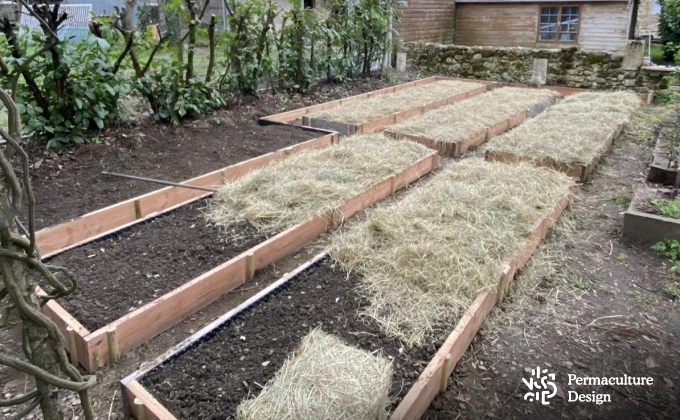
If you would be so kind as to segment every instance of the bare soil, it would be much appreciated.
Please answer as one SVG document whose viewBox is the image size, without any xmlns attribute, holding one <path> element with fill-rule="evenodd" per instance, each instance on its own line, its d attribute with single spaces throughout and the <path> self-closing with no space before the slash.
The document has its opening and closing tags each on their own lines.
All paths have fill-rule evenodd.
<svg viewBox="0 0 680 420">
<path fill-rule="evenodd" d="M 115 128 L 102 134 L 100 144 L 76 146 L 59 154 L 44 154 L 43 149 L 36 145 L 28 146 L 32 165 L 43 159 L 39 169 L 32 172 L 33 182 L 38 183 L 44 194 L 37 207 L 39 227 L 45 227 L 142 193 L 157 189 L 158 185 L 129 183 L 120 187 L 96 189 L 91 195 L 77 184 L 88 182 L 91 190 L 96 183 L 86 176 L 86 168 L 92 165 L 91 176 L 99 177 L 100 170 L 128 172 L 175 181 L 180 181 L 210 171 L 206 163 L 211 152 L 208 146 L 196 152 L 195 157 L 184 162 L 184 153 L 160 157 L 149 165 L 144 159 L 154 159 L 154 152 L 143 158 L 135 158 L 131 155 L 140 149 L 132 147 L 141 141 L 142 145 L 158 144 L 157 153 L 164 154 L 163 136 L 171 135 L 186 139 L 185 145 L 200 142 L 207 137 L 208 131 L 201 128 L 215 123 L 212 115 L 185 122 L 177 129 L 161 125 L 152 129 L 164 134 L 157 141 L 136 134 L 152 123 L 148 121 L 137 126 Z M 104 367 L 97 372 L 98 383 L 89 393 L 94 406 L 97 419 L 118 420 L 124 419 L 119 381 L 146 362 L 160 355 L 218 317 L 235 307 L 315 254 L 323 242 L 320 240 L 256 273 L 255 278 L 184 320 L 169 330 L 124 355 L 118 364 Z M 265 94 L 258 98 L 244 98 L 217 112 L 222 130 L 229 133 L 233 142 L 238 142 L 244 128 L 257 128 L 256 121 L 259 117 L 358 94 L 417 79 L 420 75 L 407 73 L 394 75 L 391 79 L 363 78 L 340 84 L 321 84 L 313 93 L 306 95 L 281 95 Z M 30 377 L 0 365 L 0 390 L 5 398 L 25 393 L 35 388 Z M 11 320 L 8 326 L 0 327 L 0 352 L 22 358 L 20 325 Z M 67 419 L 83 418 L 77 402 L 77 395 L 64 391 L 61 395 L 63 413 Z M 0 417 L 5 418 L 18 412 L 18 408 L 0 408 Z M 215 162 L 215 170 L 240 160 Z M 252 151 L 252 157 L 267 153 L 264 147 Z M 191 168 L 192 172 L 183 173 L 180 167 L 173 178 L 175 166 Z M 40 412 L 34 411 L 26 419 L 42 419 Z M 110 194 L 114 197 L 94 205 L 88 205 L 89 200 L 106 200 Z M 48 195 L 50 189 L 60 189 L 60 194 Z M 81 163 L 71 155 L 81 156 L 86 162 Z M 87 200 L 81 199 L 80 194 L 89 194 Z M 148 165 L 146 171 L 137 168 Z"/>
<path fill-rule="evenodd" d="M 622 216 L 637 186 L 645 182 L 647 167 L 664 108 L 648 107 L 637 114 L 621 135 L 593 178 L 593 182 L 576 190 L 571 209 L 535 253 L 528 266 L 512 285 L 510 299 L 495 309 L 457 367 L 447 391 L 437 397 L 422 419 L 475 419 L 490 418 L 513 419 L 680 419 L 680 308 L 678 298 L 665 290 L 668 284 L 680 286 L 680 279 L 669 272 L 670 264 L 647 248 L 628 245 L 621 241 Z M 536 366 L 555 374 L 559 393 L 545 405 L 523 399 L 528 390 L 522 379 L 528 379 Z M 569 382 L 569 374 L 594 377 L 631 376 L 653 377 L 653 386 L 580 386 Z M 568 402 L 574 391 L 580 394 L 607 394 L 612 402 Z"/>
<path fill-rule="evenodd" d="M 60 300 L 60 304 L 89 330 L 94 331 L 165 294 L 260 243 L 269 237 L 246 221 L 226 228 L 219 228 L 207 222 L 202 212 L 206 204 L 206 200 L 200 200 L 113 234 L 104 239 L 89 243 L 57 255 L 48 263 L 67 267 L 81 280 L 75 293 Z"/>
<path fill-rule="evenodd" d="M 358 316 L 368 302 L 358 296 L 354 291 L 360 279 L 357 274 L 349 274 L 336 267 L 330 259 L 326 259 L 317 266 L 306 271 L 266 300 L 234 319 L 208 340 L 198 344 L 174 360 L 150 372 L 141 383 L 178 418 L 225 419 L 235 415 L 238 404 L 250 395 L 259 393 L 260 389 L 281 367 L 286 359 L 299 345 L 302 339 L 313 328 L 320 327 L 325 332 L 341 338 L 349 344 L 370 352 L 380 351 L 382 355 L 394 359 L 391 400 L 395 407 L 410 388 L 445 338 L 432 339 L 429 344 L 408 349 L 400 340 L 387 338 L 375 322 Z"/>
<path fill-rule="evenodd" d="M 405 82 L 416 77 L 407 72 L 388 80 L 373 78 L 362 78 L 348 83 L 319 85 L 311 95 L 282 95 L 264 94 L 257 98 L 252 97 L 240 98 L 225 109 L 217 110 L 211 115 L 185 121 L 179 129 L 156 123 L 149 119 L 131 127 L 112 127 L 98 134 L 99 143 L 76 145 L 58 154 L 45 152 L 41 145 L 29 144 L 27 148 L 32 166 L 31 177 L 36 199 L 36 224 L 39 229 L 63 222 L 87 213 L 162 187 L 156 184 L 102 175 L 102 171 L 123 173 L 178 182 L 295 144 L 321 136 L 318 132 L 307 131 L 291 126 L 261 126 L 257 124 L 258 118 L 268 115 L 362 93 Z"/>
</svg>

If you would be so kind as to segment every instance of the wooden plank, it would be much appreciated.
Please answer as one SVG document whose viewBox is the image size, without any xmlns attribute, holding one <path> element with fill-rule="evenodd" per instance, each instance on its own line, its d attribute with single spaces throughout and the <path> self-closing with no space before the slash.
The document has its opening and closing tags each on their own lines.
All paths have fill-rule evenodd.
<svg viewBox="0 0 680 420">
<path fill-rule="evenodd" d="M 393 114 L 394 118 L 394 124 L 413 117 L 422 114 L 427 107 L 417 107 L 407 110 L 398 112 Z M 437 106 L 442 106 L 446 104 L 446 98 L 435 102 L 429 105 L 439 104 Z M 435 108 L 430 108 L 433 109 Z"/>
<path fill-rule="evenodd" d="M 154 337 L 183 319 L 187 316 L 199 310 L 218 298 L 223 294 L 241 285 L 245 281 L 246 267 L 246 252 L 199 276 L 178 288 L 139 308 L 127 315 L 96 331 L 86 337 L 89 352 L 88 371 L 93 371 L 109 362 L 109 356 L 106 333 L 110 328 L 115 328 L 117 334 L 121 355 Z"/>
<path fill-rule="evenodd" d="M 492 137 L 500 134 L 503 133 L 508 130 L 508 126 L 509 120 L 505 120 L 494 124 L 487 128 L 486 131 L 486 139 L 488 139 Z"/>
<path fill-rule="evenodd" d="M 135 199 L 131 199 L 85 215 L 67 222 L 41 230 L 36 233 L 36 241 L 44 259 L 59 252 L 68 247 L 83 243 L 94 236 L 114 230 L 119 226 L 127 224 L 136 220 Z"/>
<path fill-rule="evenodd" d="M 345 204 L 341 207 L 339 212 L 343 220 L 368 207 L 372 204 L 388 196 L 393 192 L 393 188 L 397 190 L 395 179 L 395 175 L 391 177 L 375 184 L 365 191 L 345 201 Z"/>
<path fill-rule="evenodd" d="M 330 222 L 325 215 L 315 215 L 305 221 L 282 232 L 260 244 L 252 248 L 247 252 L 253 254 L 253 259 L 255 270 L 261 269 L 266 266 L 282 257 L 295 251 L 314 239 L 326 231 Z"/>
<path fill-rule="evenodd" d="M 527 119 L 528 115 L 527 111 L 525 110 L 510 118 L 508 124 L 508 129 L 511 129 L 519 125 Z"/>
<path fill-rule="evenodd" d="M 80 364 L 84 366 L 83 361 L 87 359 L 87 346 L 84 337 L 88 335 L 89 331 L 63 308 L 56 300 L 51 300 L 42 308 L 41 312 L 55 323 L 64 338 L 65 344 L 70 354 L 76 358 Z M 75 348 L 71 348 L 69 341 L 69 334 L 67 330 L 70 328 L 74 330 Z M 44 296 L 47 294 L 37 286 L 36 290 L 39 296 Z"/>
<path fill-rule="evenodd" d="M 459 157 L 463 155 L 469 148 L 473 146 L 477 146 L 485 142 L 488 136 L 486 130 L 473 134 L 464 140 L 457 143 L 452 143 L 456 145 L 454 151 L 455 157 Z"/>
<path fill-rule="evenodd" d="M 374 120 L 357 125 L 357 134 L 367 134 L 379 131 L 390 125 L 395 123 L 396 119 L 396 114 L 392 114 Z"/>
<path fill-rule="evenodd" d="M 420 178 L 426 174 L 437 168 L 437 153 L 432 153 L 419 161 L 404 171 L 395 175 L 395 190 L 398 190 L 408 185 L 412 182 Z"/>
<path fill-rule="evenodd" d="M 211 194 L 205 191 L 179 187 L 167 187 L 142 196 L 136 200 L 139 204 L 141 218 L 145 218 L 150 215 L 154 215 L 164 210 L 184 203 L 193 200 L 207 196 Z"/>
<path fill-rule="evenodd" d="M 390 417 L 391 420 L 416 420 L 422 416 L 439 391 L 439 381 L 443 372 L 444 359 L 447 354 L 451 357 L 448 367 L 450 371 L 444 373 L 450 375 L 458 361 L 462 356 L 496 302 L 498 294 L 492 289 L 487 289 L 481 292 L 452 332 L 433 359 L 426 368 Z"/>
<path fill-rule="evenodd" d="M 145 412 L 145 420 L 176 420 L 176 418 L 164 407 L 136 380 L 132 380 L 122 385 L 124 396 L 123 400 L 127 405 L 128 409 L 135 406 L 134 402 L 136 398 L 142 402 Z M 135 418 L 140 418 L 136 413 L 130 412 L 129 414 Z"/>
</svg>

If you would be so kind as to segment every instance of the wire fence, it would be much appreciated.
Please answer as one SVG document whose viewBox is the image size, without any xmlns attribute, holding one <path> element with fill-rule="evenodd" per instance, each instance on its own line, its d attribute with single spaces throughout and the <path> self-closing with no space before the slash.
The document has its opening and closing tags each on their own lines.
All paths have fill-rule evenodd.
<svg viewBox="0 0 680 420">
<path fill-rule="evenodd" d="M 89 30 L 88 25 L 91 19 L 92 4 L 62 4 L 59 11 L 68 12 L 68 17 L 64 23 L 58 28 L 57 34 L 60 39 L 68 39 L 77 42 L 87 38 Z M 31 15 L 23 6 L 20 19 L 21 31 L 28 29 L 30 31 L 41 31 L 40 25 L 36 18 Z"/>
</svg>

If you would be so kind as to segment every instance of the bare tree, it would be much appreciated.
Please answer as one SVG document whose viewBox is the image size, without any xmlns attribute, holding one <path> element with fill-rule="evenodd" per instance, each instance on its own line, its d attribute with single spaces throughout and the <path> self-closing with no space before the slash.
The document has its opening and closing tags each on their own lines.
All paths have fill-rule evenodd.
<svg viewBox="0 0 680 420">
<path fill-rule="evenodd" d="M 0 153 L 0 272 L 2 279 L 0 290 L 0 304 L 5 303 L 7 311 L 15 311 L 22 323 L 22 341 L 25 360 L 0 353 L 0 364 L 21 371 L 35 378 L 36 389 L 20 397 L 7 400 L 0 399 L 0 407 L 25 405 L 15 418 L 20 419 L 39 406 L 45 420 L 58 420 L 62 418 L 58 408 L 59 388 L 78 393 L 86 420 L 95 419 L 87 392 L 96 382 L 96 376 L 83 376 L 76 367 L 69 363 L 64 347 L 64 339 L 55 323 L 41 313 L 41 308 L 50 300 L 68 295 L 77 289 L 77 280 L 66 268 L 46 264 L 41 261 L 35 238 L 34 209 L 35 205 L 30 180 L 28 154 L 19 146 L 21 131 L 18 109 L 9 95 L 0 88 L 0 100 L 7 110 L 9 117 L 9 132 L 0 127 L 0 137 L 6 141 L 6 155 L 12 148 L 21 162 L 21 176 L 17 175 L 10 161 L 5 154 Z M 41 278 L 50 289 L 46 296 L 38 296 L 34 278 Z M 28 229 L 24 228 L 19 219 L 20 214 L 28 219 Z M 21 213 L 25 193 L 28 207 L 27 212 Z M 68 286 L 63 284 L 61 280 L 67 280 Z M 19 229 L 25 234 L 20 236 Z"/>
</svg>

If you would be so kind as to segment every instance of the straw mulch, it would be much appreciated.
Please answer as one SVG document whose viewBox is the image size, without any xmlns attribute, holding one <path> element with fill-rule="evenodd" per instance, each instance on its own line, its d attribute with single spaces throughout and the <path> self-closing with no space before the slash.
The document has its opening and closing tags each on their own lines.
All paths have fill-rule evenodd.
<svg viewBox="0 0 680 420">
<path fill-rule="evenodd" d="M 242 402 L 237 409 L 237 419 L 242 420 L 384 420 L 387 416 L 388 393 L 391 387 L 392 361 L 350 346 L 335 337 L 315 329 L 303 339 L 301 345 L 282 367 L 257 397 Z"/>
<path fill-rule="evenodd" d="M 394 93 L 378 95 L 367 99 L 341 105 L 333 109 L 310 114 L 309 117 L 354 124 L 358 124 L 370 121 L 398 112 L 427 105 L 438 100 L 485 86 L 479 83 L 447 80 L 443 80 L 402 90 Z"/>
<path fill-rule="evenodd" d="M 512 117 L 536 104 L 561 96 L 549 90 L 545 90 L 505 87 L 446 106 L 403 121 L 395 125 L 389 127 L 389 130 L 396 133 L 422 136 L 437 142 L 448 143 L 458 143 L 470 137 Z"/>
<path fill-rule="evenodd" d="M 228 226 L 246 220 L 264 231 L 280 231 L 293 226 L 318 213 L 337 208 L 346 200 L 362 192 L 375 183 L 406 169 L 420 159 L 431 153 L 426 147 L 407 141 L 396 141 L 385 138 L 381 133 L 346 138 L 339 144 L 320 150 L 307 151 L 291 156 L 280 162 L 252 172 L 237 180 L 225 184 L 209 203 L 207 211 L 208 219 L 220 226 Z"/>
<path fill-rule="evenodd" d="M 543 113 L 505 134 L 497 136 L 490 140 L 487 147 L 488 151 L 511 153 L 517 156 L 539 161 L 549 158 L 557 162 L 588 164 L 595 159 L 607 152 L 607 140 L 614 132 L 619 124 L 625 123 L 636 109 L 642 105 L 638 96 L 629 92 L 593 92 L 572 95 Z"/>
<path fill-rule="evenodd" d="M 559 199 L 567 195 L 574 182 L 562 173 L 524 163 L 513 165 L 472 159 L 456 163 L 412 191 L 401 200 L 386 207 L 379 207 L 364 221 L 333 235 L 331 249 L 333 257 L 345 268 L 363 273 L 363 281 L 357 292 L 371 302 L 363 314 L 375 319 L 388 336 L 398 337 L 409 344 L 421 345 L 428 335 L 441 329 L 450 330 L 482 289 L 497 284 L 502 265 L 522 249 L 534 223 L 551 212 Z"/>
</svg>

